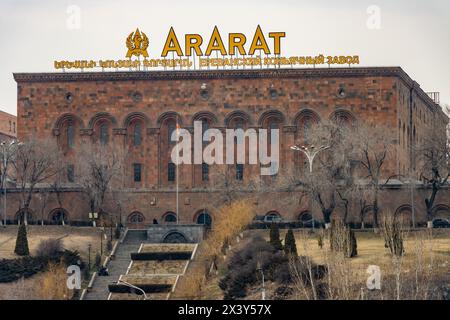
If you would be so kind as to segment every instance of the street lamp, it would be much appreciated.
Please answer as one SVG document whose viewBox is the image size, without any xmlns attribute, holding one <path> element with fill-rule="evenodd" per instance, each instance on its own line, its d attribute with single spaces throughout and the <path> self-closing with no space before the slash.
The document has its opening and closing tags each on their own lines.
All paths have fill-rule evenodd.
<svg viewBox="0 0 450 320">
<path fill-rule="evenodd" d="M 145 300 L 150 300 L 147 296 L 144 290 L 123 280 L 119 279 L 118 282 L 119 285 L 120 283 L 125 285 L 129 287 L 137 290 L 141 292 L 142 292 L 144 299 Z"/>
<path fill-rule="evenodd" d="M 256 271 L 260 271 L 262 276 L 262 280 L 261 295 L 262 300 L 265 300 L 265 279 L 264 274 L 260 261 L 257 262 L 257 267 Z"/>
<path fill-rule="evenodd" d="M 290 148 L 295 151 L 299 151 L 303 152 L 306 156 L 308 160 L 309 164 L 309 171 L 311 174 L 312 170 L 312 167 L 313 161 L 315 157 L 319 152 L 327 149 L 331 146 L 323 145 L 317 148 L 313 145 L 312 145 L 308 147 L 306 146 L 291 146 Z"/>
</svg>

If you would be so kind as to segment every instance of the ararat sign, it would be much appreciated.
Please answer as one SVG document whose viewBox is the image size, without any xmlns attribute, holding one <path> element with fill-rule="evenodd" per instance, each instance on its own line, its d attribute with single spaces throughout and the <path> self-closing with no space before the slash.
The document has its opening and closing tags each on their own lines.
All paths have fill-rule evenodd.
<svg viewBox="0 0 450 320">
<path fill-rule="evenodd" d="M 156 46 L 151 42 L 151 38 L 145 33 L 137 29 L 129 34 L 125 41 L 126 47 L 125 55 L 126 59 L 113 60 L 80 60 L 70 61 L 64 60 L 54 61 L 54 68 L 64 70 L 77 69 L 81 70 L 97 68 L 108 69 L 115 69 L 128 68 L 132 70 L 147 70 L 152 68 L 195 69 L 221 68 L 226 69 L 253 67 L 267 68 L 274 67 L 289 67 L 307 65 L 312 66 L 329 65 L 348 65 L 359 64 L 359 55 L 345 55 L 338 56 L 321 54 L 314 56 L 281 56 L 282 42 L 286 36 L 286 32 L 269 32 L 266 36 L 259 25 L 258 25 L 253 35 L 249 37 L 242 33 L 229 33 L 225 38 L 221 35 L 217 26 L 215 26 L 210 37 L 205 39 L 201 34 L 189 33 L 181 37 L 175 31 L 173 27 L 171 27 L 160 52 L 160 58 L 150 58 L 151 54 L 157 51 Z M 137 57 L 134 61 L 131 57 Z"/>
</svg>

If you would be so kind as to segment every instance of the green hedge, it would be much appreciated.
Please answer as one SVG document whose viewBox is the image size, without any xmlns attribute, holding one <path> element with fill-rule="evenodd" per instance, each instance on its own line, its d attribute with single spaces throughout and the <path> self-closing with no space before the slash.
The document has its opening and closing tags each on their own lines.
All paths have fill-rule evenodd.
<svg viewBox="0 0 450 320">
<path fill-rule="evenodd" d="M 61 262 L 68 266 L 71 265 L 79 265 L 83 270 L 84 264 L 81 260 L 78 252 L 66 250 L 57 255 L 50 257 L 29 257 L 31 256 L 15 259 L 4 259 L 0 260 L 0 283 L 6 283 L 15 281 L 23 277 L 26 278 L 30 277 L 37 273 L 45 270 L 49 262 Z"/>
<path fill-rule="evenodd" d="M 160 261 L 165 260 L 190 260 L 192 254 L 193 253 L 184 251 L 185 252 L 149 252 L 135 253 L 131 253 L 131 259 L 137 261 L 156 260 Z"/>
<path fill-rule="evenodd" d="M 136 286 L 140 288 L 146 293 L 159 293 L 170 292 L 172 289 L 172 285 L 168 284 L 148 284 L 144 285 L 145 284 L 141 285 Z M 109 284 L 108 287 L 110 292 L 113 293 L 133 293 L 140 294 L 143 293 L 139 290 L 137 290 L 126 285 L 120 284 Z"/>
</svg>

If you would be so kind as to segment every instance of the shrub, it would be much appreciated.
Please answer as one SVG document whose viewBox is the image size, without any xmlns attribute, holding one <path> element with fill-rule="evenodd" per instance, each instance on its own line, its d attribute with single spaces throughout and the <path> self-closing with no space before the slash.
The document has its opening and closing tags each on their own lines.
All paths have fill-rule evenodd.
<svg viewBox="0 0 450 320">
<path fill-rule="evenodd" d="M 50 239 L 41 240 L 37 247 L 36 252 L 36 256 L 45 257 L 54 257 L 58 255 L 59 253 L 63 251 L 63 247 L 61 239 L 54 238 L 50 238 Z"/>
<path fill-rule="evenodd" d="M 42 278 L 39 279 L 37 287 L 37 292 L 40 299 L 45 300 L 67 300 L 71 298 L 71 293 L 67 286 L 66 282 L 67 278 L 66 269 L 65 265 L 60 263 L 50 262 L 47 267 L 47 271 L 45 273 Z"/>
<path fill-rule="evenodd" d="M 330 233 L 330 246 L 331 250 L 338 252 L 343 252 L 345 256 L 349 258 L 357 256 L 357 243 L 354 231 L 350 229 L 350 227 L 344 224 L 343 221 L 337 220 L 333 220 L 331 224 Z"/>
<path fill-rule="evenodd" d="M 19 227 L 16 242 L 15 251 L 14 251 L 17 255 L 22 256 L 28 256 L 29 254 L 29 250 L 27 237 L 27 233 L 25 224 L 21 224 Z"/>
<path fill-rule="evenodd" d="M 272 223 L 271 225 L 270 232 L 270 244 L 277 250 L 282 250 L 283 248 L 280 238 L 279 228 L 277 224 L 276 223 Z"/>
<path fill-rule="evenodd" d="M 285 285 L 281 285 L 275 289 L 274 296 L 274 300 L 284 300 L 288 298 L 294 292 L 293 288 Z"/>
<path fill-rule="evenodd" d="M 285 239 L 284 250 L 286 254 L 291 254 L 295 256 L 297 256 L 298 255 L 297 250 L 296 243 L 293 231 L 292 229 L 289 229 L 287 233 L 286 234 Z"/>
<path fill-rule="evenodd" d="M 385 243 L 385 247 L 390 249 L 391 254 L 397 256 L 402 256 L 404 253 L 403 237 L 403 233 L 401 229 L 401 223 L 396 219 L 394 215 L 387 215 L 382 218 L 382 230 L 384 235 Z"/>
<path fill-rule="evenodd" d="M 244 246 L 233 254 L 230 259 L 225 276 L 219 283 L 219 287 L 223 290 L 225 299 L 235 299 L 245 297 L 246 293 L 247 287 L 261 281 L 261 272 L 263 272 L 266 280 L 271 281 L 275 281 L 281 283 L 289 282 L 290 278 L 286 256 L 280 250 L 275 250 L 273 246 L 260 237 L 254 237 Z"/>
</svg>

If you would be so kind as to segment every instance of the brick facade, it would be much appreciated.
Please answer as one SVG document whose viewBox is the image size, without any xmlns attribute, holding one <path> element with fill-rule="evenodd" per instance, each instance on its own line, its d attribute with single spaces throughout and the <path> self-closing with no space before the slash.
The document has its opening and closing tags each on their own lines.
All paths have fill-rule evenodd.
<svg viewBox="0 0 450 320">
<path fill-rule="evenodd" d="M 13 75 L 18 84 L 18 139 L 25 140 L 31 136 L 52 139 L 66 151 L 66 161 L 77 169 L 75 157 L 79 145 L 99 138 L 101 130 L 106 130 L 110 143 L 126 148 L 128 154 L 126 179 L 123 191 L 127 194 L 123 220 L 132 213 L 143 214 L 138 223 L 150 223 L 155 218 L 160 222 L 166 213 L 175 211 L 175 182 L 168 181 L 168 165 L 173 144 L 169 142 L 168 132 L 178 118 L 181 127 L 192 130 L 194 120 L 203 120 L 212 128 L 235 127 L 238 121 L 246 128 L 263 128 L 275 123 L 280 129 L 280 171 L 295 167 L 302 168 L 303 162 L 288 148 L 302 138 L 302 129 L 304 122 L 340 117 L 353 121 L 374 123 L 390 128 L 396 145 L 384 169 L 386 176 L 406 173 L 412 164 L 411 145 L 420 142 L 428 127 L 437 125 L 444 130 L 448 120 L 442 111 L 402 69 L 397 67 L 360 68 L 235 70 L 75 73 L 27 73 Z M 201 165 L 183 165 L 179 170 L 180 202 L 180 222 L 193 223 L 203 210 L 207 210 L 214 221 L 214 210 L 222 204 L 215 192 L 205 191 L 205 187 L 213 185 L 214 181 L 202 182 Z M 297 195 L 283 192 L 278 194 L 262 195 L 254 202 L 260 215 L 275 210 L 286 219 L 295 220 L 304 211 L 310 211 L 319 218 L 321 213 L 307 201 L 302 203 Z M 72 220 L 86 220 L 89 208 L 82 194 L 70 189 L 64 194 L 68 216 Z M 395 208 L 411 204 L 411 194 L 398 186 L 392 186 L 382 191 L 381 204 Z M 245 165 L 243 184 L 259 172 L 259 165 Z M 437 203 L 450 214 L 448 191 L 440 193 Z M 142 164 L 142 180 L 134 183 L 132 167 L 134 163 Z M 416 196 L 417 220 L 424 220 L 423 197 Z M 138 146 L 133 146 L 133 133 L 137 124 L 142 132 L 142 143 Z M 73 149 L 66 145 L 69 124 L 75 132 Z M 17 207 L 10 206 L 8 214 L 13 219 Z M 10 198 L 16 197 L 12 190 Z"/>
<path fill-rule="evenodd" d="M 17 134 L 17 130 L 16 125 L 17 121 L 17 117 L 11 114 L 7 113 L 3 111 L 0 111 L 0 142 L 5 141 L 10 141 L 16 138 Z"/>
</svg>

